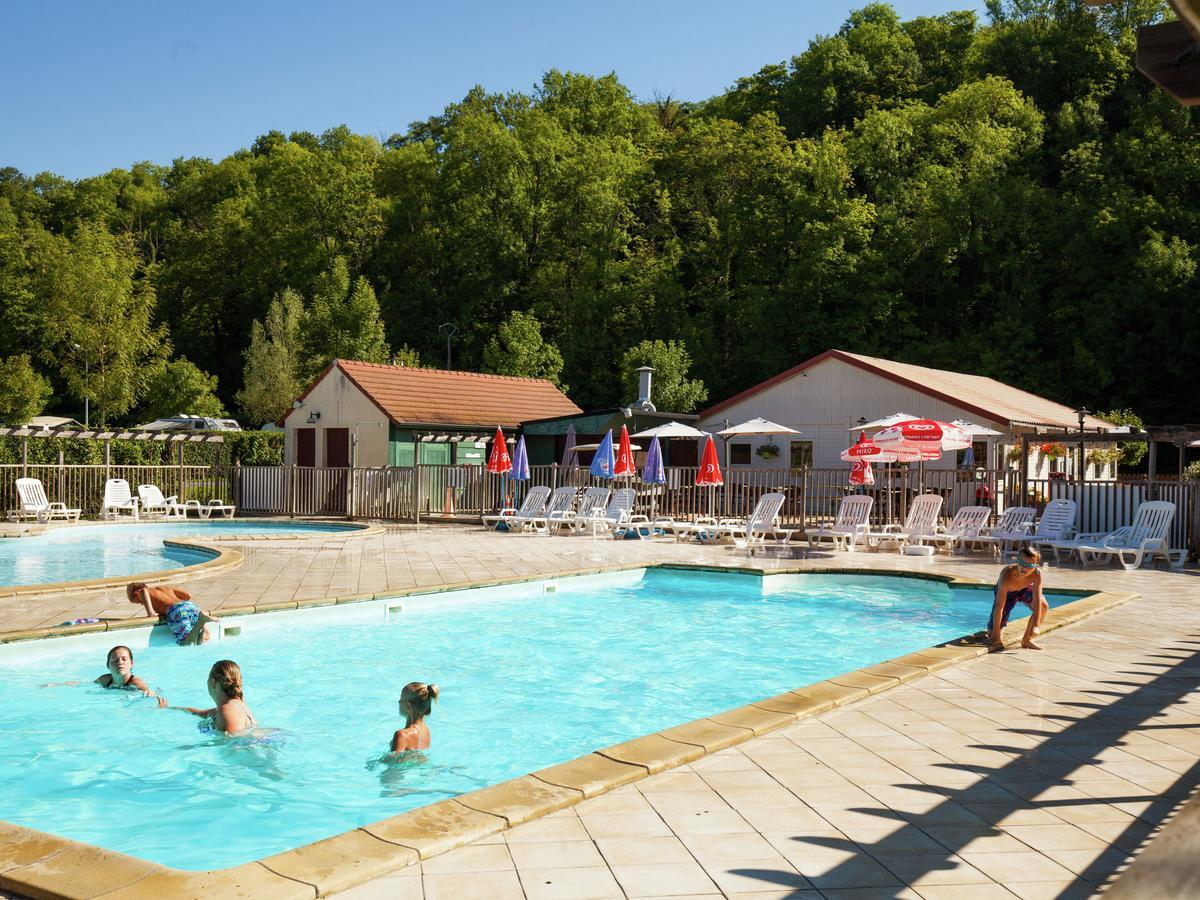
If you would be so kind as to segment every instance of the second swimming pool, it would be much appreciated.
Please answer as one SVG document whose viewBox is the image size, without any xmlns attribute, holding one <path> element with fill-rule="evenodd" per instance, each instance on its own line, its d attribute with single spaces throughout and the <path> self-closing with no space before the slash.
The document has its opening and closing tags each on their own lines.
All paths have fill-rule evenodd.
<svg viewBox="0 0 1200 900">
<path fill-rule="evenodd" d="M 673 570 L 638 571 L 431 595 L 227 621 L 243 633 L 202 647 L 149 646 L 145 631 L 0 646 L 0 673 L 7 699 L 0 707 L 0 818 L 183 869 L 219 868 L 253 860 L 588 753 L 593 750 L 731 708 L 984 628 L 992 595 L 913 578 L 809 575 L 756 576 Z M 267 733 L 257 740 L 215 738 L 197 730 L 198 718 L 156 708 L 152 701 L 88 684 L 104 671 L 105 650 L 118 642 L 135 648 L 135 672 L 177 704 L 208 707 L 205 680 L 212 661 L 231 657 L 243 667 L 247 702 Z M 381 759 L 398 720 L 396 698 L 408 680 L 437 681 L 443 695 L 430 720 L 434 747 L 399 764 Z M 42 684 L 76 679 L 85 684 L 43 688 Z"/>
</svg>

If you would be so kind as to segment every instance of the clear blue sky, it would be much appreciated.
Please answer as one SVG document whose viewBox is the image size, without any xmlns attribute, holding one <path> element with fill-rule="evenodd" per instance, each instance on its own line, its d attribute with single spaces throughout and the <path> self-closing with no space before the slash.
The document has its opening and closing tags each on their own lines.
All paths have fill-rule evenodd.
<svg viewBox="0 0 1200 900">
<path fill-rule="evenodd" d="M 835 32 L 849 11 L 867 0 L 606 0 L 602 2 L 503 0 L 434 2 L 359 0 L 345 3 L 265 0 L 121 0 L 46 1 L 5 6 L 0 54 L 0 164 L 31 174 L 47 170 L 74 179 L 147 160 L 165 164 L 182 155 L 220 159 L 270 130 L 320 132 L 337 125 L 384 138 L 458 100 L 476 83 L 492 91 L 529 90 L 545 70 L 556 68 L 599 75 L 613 71 L 642 100 L 657 92 L 695 101 L 719 93 L 739 77 L 803 51 L 813 36 Z M 904 18 L 969 8 L 982 12 L 983 0 L 897 0 L 893 4 Z"/>
</svg>

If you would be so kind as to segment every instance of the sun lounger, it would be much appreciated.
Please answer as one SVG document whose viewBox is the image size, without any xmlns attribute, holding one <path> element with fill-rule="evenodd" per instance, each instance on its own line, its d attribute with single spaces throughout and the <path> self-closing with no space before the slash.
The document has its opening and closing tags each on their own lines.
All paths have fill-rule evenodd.
<svg viewBox="0 0 1200 900">
<path fill-rule="evenodd" d="M 599 513 L 586 518 L 578 515 L 575 520 L 575 527 L 578 534 L 590 528 L 592 535 L 602 532 L 613 534 L 620 528 L 635 521 L 648 522 L 647 516 L 634 516 L 633 510 L 636 499 L 636 490 L 632 488 L 621 488 L 613 492 L 607 508 Z"/>
<path fill-rule="evenodd" d="M 1078 554 L 1081 564 L 1085 565 L 1105 559 L 1115 558 L 1127 572 L 1140 568 L 1144 561 L 1160 557 L 1171 567 L 1182 566 L 1187 551 L 1169 549 L 1170 528 L 1176 511 L 1175 503 L 1168 501 L 1146 501 L 1139 506 L 1133 523 L 1105 534 L 1093 533 L 1081 534 L 1071 541 L 1057 541 L 1050 544 L 1059 559 L 1062 552 Z"/>
<path fill-rule="evenodd" d="M 752 555 L 755 548 L 765 543 L 766 535 L 772 535 L 782 543 L 790 539 L 793 529 L 782 529 L 775 525 L 785 498 L 782 493 L 772 492 L 761 495 L 752 513 L 745 519 L 723 519 L 713 522 L 676 523 L 679 532 L 705 543 L 716 542 L 727 539 L 733 540 L 738 546 L 749 549 Z"/>
<path fill-rule="evenodd" d="M 541 515 L 531 517 L 527 523 L 532 530 L 548 534 L 553 530 L 557 530 L 570 522 L 574 516 L 573 506 L 578 490 L 574 487 L 561 487 L 554 490 L 547 505 Z"/>
<path fill-rule="evenodd" d="M 883 543 L 890 542 L 895 543 L 901 552 L 921 535 L 931 534 L 935 532 L 937 517 L 944 499 L 937 494 L 921 494 L 914 498 L 911 504 L 905 521 L 902 525 L 894 523 L 886 526 L 882 530 L 864 532 L 861 537 L 870 549 L 878 549 Z"/>
<path fill-rule="evenodd" d="M 148 516 L 161 515 L 167 518 L 186 518 L 186 504 L 179 503 L 177 496 L 164 497 L 161 491 L 155 484 L 143 484 L 138 486 L 138 491 L 142 512 Z"/>
<path fill-rule="evenodd" d="M 106 483 L 101 509 L 101 519 L 118 519 L 123 512 L 129 515 L 136 521 L 139 517 L 139 502 L 132 495 L 128 481 L 124 479 L 108 479 Z"/>
<path fill-rule="evenodd" d="M 869 529 L 869 519 L 875 498 L 865 495 L 851 495 L 842 497 L 834 523 L 805 531 L 809 550 L 816 549 L 822 543 L 828 541 L 833 545 L 833 549 L 853 551 L 859 537 Z"/>
<path fill-rule="evenodd" d="M 481 517 L 484 525 L 491 530 L 496 530 L 501 523 L 505 523 L 507 530 L 519 530 L 524 528 L 530 519 L 536 518 L 544 512 L 547 500 L 551 492 L 549 487 L 538 485 L 530 488 L 519 508 L 506 507 L 495 515 L 485 515 Z"/>
<path fill-rule="evenodd" d="M 933 532 L 919 535 L 911 539 L 918 543 L 926 544 L 952 552 L 962 543 L 978 537 L 981 529 L 985 527 L 992 513 L 989 506 L 966 506 L 960 508 L 947 526 L 937 528 Z"/>
<path fill-rule="evenodd" d="M 982 529 L 978 535 L 966 542 L 966 546 L 970 549 L 986 547 L 996 550 L 1002 555 L 1008 549 L 1015 551 L 1017 545 L 1030 540 L 1036 514 L 1034 507 L 1009 507 L 1001 516 L 994 526 Z"/>
<path fill-rule="evenodd" d="M 568 525 L 573 532 L 581 530 L 575 523 L 589 520 L 598 516 L 602 516 L 608 505 L 611 493 L 610 489 L 602 487 L 593 487 L 585 490 L 578 508 L 573 515 L 564 518 L 564 524 Z"/>
<path fill-rule="evenodd" d="M 49 502 L 41 480 L 34 478 L 18 478 L 15 483 L 20 503 L 19 508 L 8 511 L 7 518 L 12 521 L 19 521 L 31 517 L 42 524 L 57 519 L 72 521 L 78 521 L 81 513 L 80 509 L 67 508 L 62 502 Z"/>
<path fill-rule="evenodd" d="M 224 503 L 220 500 L 215 498 L 209 500 L 207 504 L 201 504 L 197 501 L 188 501 L 196 504 L 200 515 L 202 519 L 209 519 L 215 514 L 228 519 L 232 519 L 236 511 L 236 506 Z"/>
</svg>

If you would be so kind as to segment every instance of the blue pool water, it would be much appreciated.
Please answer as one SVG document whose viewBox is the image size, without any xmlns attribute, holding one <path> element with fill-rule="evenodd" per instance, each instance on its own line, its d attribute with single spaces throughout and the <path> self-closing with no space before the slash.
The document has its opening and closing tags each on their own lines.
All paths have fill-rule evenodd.
<svg viewBox="0 0 1200 900">
<path fill-rule="evenodd" d="M 193 565 L 213 557 L 211 553 L 163 546 L 164 539 L 227 533 L 245 534 L 342 532 L 355 527 L 328 523 L 296 522 L 256 522 L 248 520 L 194 521 L 158 523 L 131 523 L 59 528 L 42 535 L 0 540 L 0 586 L 15 586 L 123 576 Z"/>
<path fill-rule="evenodd" d="M 919 579 L 848 576 L 753 576 L 669 569 L 557 580 L 552 594 L 536 583 L 227 620 L 242 633 L 202 647 L 147 646 L 145 631 L 0 646 L 0 673 L 7 699 L 0 707 L 0 818 L 187 870 L 229 866 L 295 847 L 426 804 L 570 759 L 605 746 L 734 707 L 981 629 L 990 607 L 990 592 L 958 590 Z M 135 648 L 135 672 L 177 704 L 207 707 L 206 676 L 212 661 L 232 657 L 243 669 L 248 704 L 268 734 L 258 739 L 218 739 L 198 731 L 198 719 L 179 711 L 156 709 L 152 701 L 86 683 L 103 673 L 106 649 L 121 640 Z M 436 681 L 443 695 L 431 718 L 432 749 L 398 765 L 382 759 L 398 720 L 396 698 L 408 680 Z M 83 685 L 42 687 L 79 678 Z"/>
</svg>

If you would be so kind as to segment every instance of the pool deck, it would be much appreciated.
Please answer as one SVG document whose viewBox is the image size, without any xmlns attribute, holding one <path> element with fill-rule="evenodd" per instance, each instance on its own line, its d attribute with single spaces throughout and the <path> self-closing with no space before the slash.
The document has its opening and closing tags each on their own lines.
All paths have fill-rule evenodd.
<svg viewBox="0 0 1200 900">
<path fill-rule="evenodd" d="M 702 897 L 901 898 L 1086 897 L 1112 879 L 1200 781 L 1200 574 L 1050 567 L 1046 586 L 1138 593 L 1141 598 L 1045 636 L 1046 652 L 1017 651 L 994 654 L 948 668 L 480 840 L 336 895 L 347 898 L 512 898 Z M 537 576 L 655 562 L 763 568 L 866 568 L 941 573 L 979 581 L 993 580 L 999 565 L 983 558 L 918 560 L 893 553 L 816 554 L 808 560 L 762 552 L 752 559 L 727 547 L 488 533 L 477 527 L 433 526 L 425 530 L 391 526 L 385 534 L 234 544 L 245 555 L 240 567 L 185 580 L 204 606 L 221 609 Z M 0 633 L 43 628 L 74 617 L 129 618 L 137 611 L 112 590 L 0 598 Z"/>
</svg>

